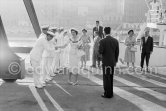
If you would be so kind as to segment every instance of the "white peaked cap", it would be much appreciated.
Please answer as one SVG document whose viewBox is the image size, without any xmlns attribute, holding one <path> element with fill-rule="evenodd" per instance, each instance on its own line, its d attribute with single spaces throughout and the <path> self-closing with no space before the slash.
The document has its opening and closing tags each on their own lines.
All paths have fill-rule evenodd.
<svg viewBox="0 0 166 111">
<path fill-rule="evenodd" d="M 56 27 L 50 27 L 49 30 L 55 30 L 59 28 Z"/>
<path fill-rule="evenodd" d="M 55 35 L 53 32 L 49 31 L 47 31 L 47 34 L 50 35 L 54 37 Z"/>
<path fill-rule="evenodd" d="M 49 25 L 44 25 L 40 27 L 42 28 L 40 29 L 49 29 Z"/>
</svg>

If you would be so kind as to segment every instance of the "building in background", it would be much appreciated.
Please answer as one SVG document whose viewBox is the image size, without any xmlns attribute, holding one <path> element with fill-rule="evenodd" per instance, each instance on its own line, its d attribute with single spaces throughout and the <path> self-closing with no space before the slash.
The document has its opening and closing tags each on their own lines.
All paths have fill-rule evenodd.
<svg viewBox="0 0 166 111">
<path fill-rule="evenodd" d="M 103 26 L 110 26 L 114 29 L 115 29 L 120 25 L 124 23 L 140 23 L 144 21 L 146 21 L 145 13 L 147 12 L 147 8 L 146 4 L 144 0 L 48 0 L 50 1 L 42 0 L 33 0 L 34 5 L 40 25 L 47 24 L 54 25 L 58 27 L 62 27 L 67 28 L 75 27 L 81 30 L 81 28 L 88 28 L 90 31 L 94 25 L 96 20 L 99 20 Z M 13 37 L 14 33 L 10 34 L 12 31 L 17 34 L 14 36 L 18 36 L 19 33 L 21 37 L 23 35 L 27 35 L 23 33 L 25 33 L 29 32 L 28 37 L 30 33 L 33 33 L 33 29 L 31 24 L 29 18 L 22 0 L 0 0 L 0 5 L 1 9 L 0 12 L 2 16 L 7 33 L 7 35 L 12 35 Z"/>
<path fill-rule="evenodd" d="M 145 0 L 125 0 L 124 12 L 123 21 L 123 22 L 128 23 L 141 23 L 146 22 L 146 18 L 147 19 L 145 15 L 148 11 L 148 8 L 146 4 Z"/>
</svg>

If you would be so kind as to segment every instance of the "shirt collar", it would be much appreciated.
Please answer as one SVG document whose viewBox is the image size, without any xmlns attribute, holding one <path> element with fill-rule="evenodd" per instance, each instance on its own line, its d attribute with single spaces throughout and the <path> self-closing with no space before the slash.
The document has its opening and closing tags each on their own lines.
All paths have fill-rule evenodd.
<svg viewBox="0 0 166 111">
<path fill-rule="evenodd" d="M 111 34 L 107 34 L 107 35 L 104 36 L 106 37 L 111 36 L 109 35 Z"/>
</svg>

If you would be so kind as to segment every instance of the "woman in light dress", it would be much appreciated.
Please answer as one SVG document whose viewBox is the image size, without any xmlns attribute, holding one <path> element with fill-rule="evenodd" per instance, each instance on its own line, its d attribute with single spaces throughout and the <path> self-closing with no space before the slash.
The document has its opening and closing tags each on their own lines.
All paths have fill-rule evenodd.
<svg viewBox="0 0 166 111">
<path fill-rule="evenodd" d="M 131 62 L 134 69 L 135 57 L 135 51 L 130 51 L 132 50 L 130 49 L 136 45 L 136 37 L 134 35 L 134 31 L 132 30 L 131 29 L 128 33 L 129 37 L 127 37 L 125 41 L 125 45 L 128 47 L 126 47 L 124 61 L 127 62 L 127 66 L 129 67 L 129 62 L 130 64 Z"/>
<path fill-rule="evenodd" d="M 84 69 L 86 66 L 87 60 L 89 60 L 90 56 L 90 47 L 89 43 L 91 42 L 90 38 L 87 34 L 87 30 L 85 29 L 82 30 L 83 36 L 82 34 L 81 39 L 83 44 L 82 49 L 85 53 L 81 58 L 81 69 L 84 65 Z"/>
<path fill-rule="evenodd" d="M 80 49 L 82 45 L 81 39 L 78 37 L 78 31 L 75 29 L 71 29 L 71 36 L 69 40 L 65 45 L 61 46 L 56 46 L 56 48 L 64 48 L 68 46 L 69 45 L 70 45 L 69 56 L 69 78 L 68 80 L 69 84 L 76 85 L 77 85 L 78 81 L 78 77 L 79 69 L 80 69 L 79 67 L 79 63 L 81 56 L 79 53 Z M 74 80 L 72 83 L 72 74 L 74 76 Z"/>
</svg>

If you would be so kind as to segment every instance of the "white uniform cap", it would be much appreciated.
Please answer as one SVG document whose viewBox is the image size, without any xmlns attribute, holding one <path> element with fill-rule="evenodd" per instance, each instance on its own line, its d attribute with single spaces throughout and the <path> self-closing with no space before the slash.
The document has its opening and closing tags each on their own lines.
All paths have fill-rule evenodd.
<svg viewBox="0 0 166 111">
<path fill-rule="evenodd" d="M 50 35 L 54 37 L 55 35 L 53 32 L 49 31 L 47 31 L 47 34 Z"/>
<path fill-rule="evenodd" d="M 56 27 L 50 27 L 49 30 L 56 30 L 58 28 Z"/>
<path fill-rule="evenodd" d="M 61 30 L 64 30 L 64 28 L 62 27 L 58 28 Z"/>
<path fill-rule="evenodd" d="M 40 27 L 42 28 L 40 29 L 49 29 L 49 25 L 44 25 Z"/>
</svg>

